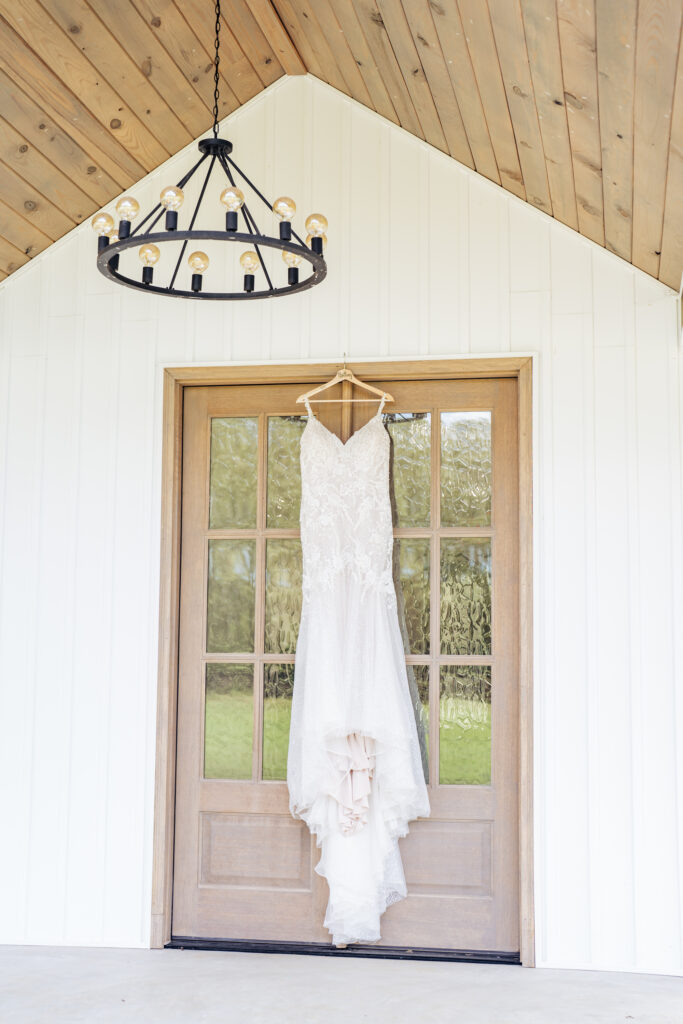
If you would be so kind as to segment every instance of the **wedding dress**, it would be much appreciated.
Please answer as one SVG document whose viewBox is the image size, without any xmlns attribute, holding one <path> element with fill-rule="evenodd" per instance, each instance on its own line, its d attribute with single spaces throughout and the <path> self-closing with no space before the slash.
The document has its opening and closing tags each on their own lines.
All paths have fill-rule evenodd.
<svg viewBox="0 0 683 1024">
<path fill-rule="evenodd" d="M 383 400 L 378 412 L 344 443 L 314 417 L 307 401 L 308 420 L 302 435 L 300 453 L 302 481 L 301 536 L 303 559 L 303 602 L 296 656 L 287 774 L 291 814 L 304 820 L 322 848 L 316 871 L 328 881 L 329 899 L 324 923 L 337 946 L 380 939 L 380 918 L 387 906 L 405 897 L 407 889 L 397 840 L 408 833 L 408 821 L 431 813 L 408 684 L 392 569 L 393 536 L 389 486 L 390 437 L 381 420 Z"/>
</svg>

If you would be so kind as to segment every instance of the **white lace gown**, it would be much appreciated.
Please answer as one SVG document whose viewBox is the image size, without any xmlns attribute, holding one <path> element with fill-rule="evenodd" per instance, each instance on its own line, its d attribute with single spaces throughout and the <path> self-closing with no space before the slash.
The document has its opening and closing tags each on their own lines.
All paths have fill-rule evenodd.
<svg viewBox="0 0 683 1024">
<path fill-rule="evenodd" d="M 303 602 L 296 656 L 287 774 L 291 813 L 306 822 L 322 852 L 316 871 L 329 882 L 329 901 L 324 922 L 337 946 L 380 939 L 380 918 L 387 906 L 407 896 L 398 842 L 411 820 L 431 813 L 408 682 L 392 570 L 393 535 L 389 487 L 390 437 L 381 420 L 382 408 L 344 444 L 314 417 L 307 402 L 308 420 L 301 439 L 301 536 L 303 556 Z"/>
</svg>

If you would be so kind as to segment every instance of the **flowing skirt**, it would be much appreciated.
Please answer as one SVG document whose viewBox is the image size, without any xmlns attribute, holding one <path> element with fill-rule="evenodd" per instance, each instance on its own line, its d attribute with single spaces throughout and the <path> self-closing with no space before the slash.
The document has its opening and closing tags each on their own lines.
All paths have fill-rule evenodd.
<svg viewBox="0 0 683 1024">
<path fill-rule="evenodd" d="M 287 774 L 291 813 L 305 821 L 322 849 L 316 871 L 328 880 L 329 900 L 324 924 L 336 945 L 379 940 L 380 918 L 387 906 L 407 896 L 405 880 L 397 840 L 407 834 L 409 820 L 430 814 L 415 713 L 417 695 L 410 690 L 394 594 L 361 586 L 356 580 L 340 575 L 338 582 L 312 596 L 305 593 L 296 656 Z"/>
</svg>

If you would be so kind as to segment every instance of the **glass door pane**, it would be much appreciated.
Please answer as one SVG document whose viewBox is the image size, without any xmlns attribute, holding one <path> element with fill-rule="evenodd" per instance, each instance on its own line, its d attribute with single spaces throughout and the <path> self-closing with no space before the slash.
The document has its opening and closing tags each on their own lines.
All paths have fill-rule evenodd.
<svg viewBox="0 0 683 1024">
<path fill-rule="evenodd" d="M 250 779 L 252 774 L 253 696 L 253 665 L 243 664 L 207 663 L 206 668 L 204 742 L 204 777 L 222 779 Z"/>
<path fill-rule="evenodd" d="M 211 425 L 209 528 L 214 529 L 256 527 L 258 417 L 253 417 L 212 418 Z"/>
<path fill-rule="evenodd" d="M 440 485 L 442 526 L 456 526 L 465 527 L 490 525 L 491 519 L 491 412 L 441 412 L 441 464 Z"/>
<path fill-rule="evenodd" d="M 439 714 L 439 783 L 444 784 L 489 785 L 491 780 L 491 666 L 442 666 L 440 670 Z"/>
</svg>

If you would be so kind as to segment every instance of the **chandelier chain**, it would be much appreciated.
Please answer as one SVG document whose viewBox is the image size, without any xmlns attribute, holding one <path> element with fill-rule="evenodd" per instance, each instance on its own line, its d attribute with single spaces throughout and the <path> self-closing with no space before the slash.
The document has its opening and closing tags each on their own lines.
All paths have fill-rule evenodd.
<svg viewBox="0 0 683 1024">
<path fill-rule="evenodd" d="M 212 129 L 214 138 L 218 138 L 219 100 L 219 68 L 220 58 L 219 54 L 220 40 L 221 11 L 220 0 L 216 0 L 215 5 L 215 37 L 214 44 L 215 48 L 214 71 L 214 95 L 213 118 L 213 127 Z"/>
</svg>

